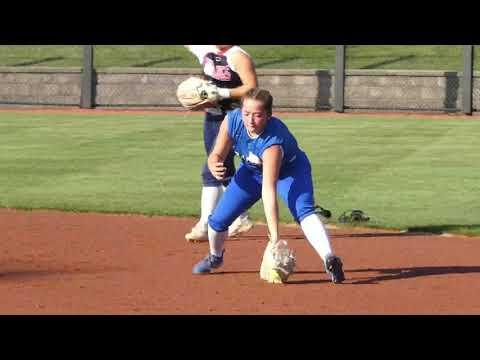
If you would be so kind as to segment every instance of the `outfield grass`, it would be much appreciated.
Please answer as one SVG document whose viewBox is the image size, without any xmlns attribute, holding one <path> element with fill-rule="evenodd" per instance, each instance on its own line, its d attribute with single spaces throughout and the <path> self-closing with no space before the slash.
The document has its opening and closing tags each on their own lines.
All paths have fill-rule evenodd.
<svg viewBox="0 0 480 360">
<path fill-rule="evenodd" d="M 0 113 L 0 207 L 32 209 L 46 208 L 66 210 L 189 216 L 198 216 L 201 183 L 199 173 L 204 159 L 201 135 L 202 121 L 199 115 L 179 116 L 141 115 L 47 115 L 20 113 Z M 289 117 L 286 122 L 312 160 L 317 202 L 332 210 L 336 219 L 346 209 L 361 208 L 372 217 L 371 226 L 403 229 L 410 228 L 480 235 L 480 180 L 478 176 L 480 147 L 477 136 L 480 132 L 480 121 L 460 119 L 433 120 L 404 118 L 332 117 L 311 118 Z M 255 219 L 264 220 L 260 203 L 251 211 Z M 291 222 L 291 218 L 282 204 L 280 218 L 285 222 Z"/>
<path fill-rule="evenodd" d="M 463 46 L 459 45 L 367 45 L 349 45 L 347 49 L 347 69 L 406 69 L 462 71 L 463 61 Z M 112 67 L 198 67 L 196 60 L 182 45 L 96 45 L 95 50 L 95 64 L 97 68 Z M 335 45 L 244 45 L 243 47 L 252 55 L 258 68 L 334 69 L 335 65 Z M 82 46 L 38 45 L 1 45 L 0 50 L 0 66 L 82 66 Z M 476 69 L 480 71 L 480 56 L 475 56 Z"/>
</svg>

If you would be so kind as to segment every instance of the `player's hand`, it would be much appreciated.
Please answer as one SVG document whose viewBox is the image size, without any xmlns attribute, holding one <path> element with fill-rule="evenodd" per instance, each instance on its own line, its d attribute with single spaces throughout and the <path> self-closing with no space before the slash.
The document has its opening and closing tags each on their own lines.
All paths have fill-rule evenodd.
<svg viewBox="0 0 480 360">
<path fill-rule="evenodd" d="M 223 163 L 224 162 L 217 162 L 210 167 L 210 170 L 213 176 L 218 180 L 222 180 L 224 179 L 226 174 L 226 170 L 227 170 Z"/>
</svg>

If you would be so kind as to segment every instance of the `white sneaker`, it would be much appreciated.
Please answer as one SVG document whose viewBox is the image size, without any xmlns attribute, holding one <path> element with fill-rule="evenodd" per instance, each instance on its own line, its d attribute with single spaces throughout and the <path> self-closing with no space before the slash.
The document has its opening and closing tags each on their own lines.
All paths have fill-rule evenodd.
<svg viewBox="0 0 480 360">
<path fill-rule="evenodd" d="M 207 226 L 201 223 L 197 223 L 191 230 L 190 232 L 185 235 L 185 239 L 190 242 L 199 242 L 208 241 L 208 231 Z"/>
<path fill-rule="evenodd" d="M 229 237 L 233 237 L 245 232 L 248 232 L 253 226 L 254 225 L 252 221 L 247 216 L 245 217 L 239 217 L 233 222 L 229 228 L 228 233 Z"/>
</svg>

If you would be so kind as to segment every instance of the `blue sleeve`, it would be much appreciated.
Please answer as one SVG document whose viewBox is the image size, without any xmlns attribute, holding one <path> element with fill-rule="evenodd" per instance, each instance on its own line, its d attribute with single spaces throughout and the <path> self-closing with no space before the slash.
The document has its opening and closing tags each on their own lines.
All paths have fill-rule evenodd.
<svg viewBox="0 0 480 360">
<path fill-rule="evenodd" d="M 280 145 L 282 148 L 283 153 L 285 153 L 285 149 L 283 149 L 283 146 L 284 142 L 282 137 L 276 136 L 270 136 L 267 140 L 262 147 L 261 152 L 258 156 L 263 157 L 263 154 L 265 150 L 272 146 L 276 145 Z"/>
</svg>

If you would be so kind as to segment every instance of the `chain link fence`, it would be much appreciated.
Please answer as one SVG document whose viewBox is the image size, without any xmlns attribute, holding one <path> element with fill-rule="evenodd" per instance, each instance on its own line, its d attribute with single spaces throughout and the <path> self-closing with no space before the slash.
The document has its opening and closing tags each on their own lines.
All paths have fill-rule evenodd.
<svg viewBox="0 0 480 360">
<path fill-rule="evenodd" d="M 97 75 L 96 98 L 96 106 L 125 106 L 154 107 L 161 106 L 169 108 L 179 107 L 174 91 L 180 82 L 189 76 L 201 74 L 201 67 L 196 57 L 182 45 L 148 46 L 117 46 L 96 45 L 94 63 Z M 335 45 L 328 46 L 322 45 L 248 45 L 242 47 L 251 55 L 258 71 L 260 85 L 274 90 L 277 106 L 282 107 L 300 109 L 331 109 L 329 100 L 317 101 L 319 97 L 315 90 L 307 93 L 286 91 L 286 89 L 302 88 L 305 81 L 312 85 L 312 89 L 332 86 L 331 74 L 327 74 L 327 79 L 323 76 L 315 76 L 315 69 L 335 69 Z M 301 73 L 292 73 L 288 76 L 281 76 L 287 71 L 297 71 Z M 309 74 L 305 75 L 303 71 L 312 73 L 313 77 Z"/>
<path fill-rule="evenodd" d="M 78 106 L 81 92 L 80 82 L 82 73 L 83 59 L 83 46 L 79 45 L 68 46 L 54 45 L 0 45 L 0 104 L 7 105 L 59 105 Z"/>
<path fill-rule="evenodd" d="M 348 110 L 400 110 L 423 111 L 427 110 L 455 112 L 462 110 L 463 88 L 463 45 L 418 45 L 414 46 L 386 45 L 348 45 L 345 52 L 344 107 Z M 179 107 L 173 91 L 181 80 L 192 75 L 200 74 L 201 68 L 196 58 L 182 45 L 94 45 L 92 95 L 94 106 L 112 106 Z M 0 104 L 65 105 L 79 106 L 81 97 L 84 59 L 83 45 L 10 45 L 0 47 Z M 282 108 L 313 111 L 332 110 L 335 105 L 335 81 L 336 45 L 244 45 L 244 49 L 251 54 L 258 70 L 260 85 L 271 89 Z M 480 79 L 474 78 L 472 103 L 474 110 L 480 109 Z M 480 72 L 479 46 L 475 46 L 475 69 Z"/>
<path fill-rule="evenodd" d="M 428 110 L 456 112 L 462 109 L 462 87 L 463 45 L 427 46 L 374 46 L 348 45 L 346 49 L 345 104 L 345 109 L 393 110 L 412 110 L 423 111 Z"/>
</svg>

